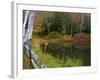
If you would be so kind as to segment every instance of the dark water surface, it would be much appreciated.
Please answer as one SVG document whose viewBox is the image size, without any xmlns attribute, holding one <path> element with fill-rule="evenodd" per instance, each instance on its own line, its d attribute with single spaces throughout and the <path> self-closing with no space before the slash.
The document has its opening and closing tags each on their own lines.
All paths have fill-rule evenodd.
<svg viewBox="0 0 100 80">
<path fill-rule="evenodd" d="M 91 64 L 91 51 L 90 46 L 84 45 L 76 45 L 69 43 L 64 43 L 60 42 L 62 43 L 49 43 L 47 47 L 46 52 L 49 52 L 52 56 L 56 58 L 63 59 L 65 63 L 67 59 L 67 57 L 68 57 L 72 59 L 80 59 L 82 62 L 84 67 L 85 66 L 90 66 Z"/>
</svg>

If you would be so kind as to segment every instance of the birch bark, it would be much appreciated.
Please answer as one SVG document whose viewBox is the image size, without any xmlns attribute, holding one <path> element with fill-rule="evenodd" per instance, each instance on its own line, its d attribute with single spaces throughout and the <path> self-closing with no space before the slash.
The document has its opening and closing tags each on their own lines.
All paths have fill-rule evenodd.
<svg viewBox="0 0 100 80">
<path fill-rule="evenodd" d="M 25 16 L 23 26 L 23 42 L 25 42 L 31 39 L 32 39 L 32 32 L 34 23 L 34 19 L 35 13 L 34 11 L 25 11 Z M 25 24 L 28 23 L 28 25 Z M 26 28 L 27 26 L 27 30 Z"/>
<path fill-rule="evenodd" d="M 80 28 L 80 35 L 81 35 L 83 27 L 83 25 L 84 15 L 82 13 L 81 17 L 81 21 Z"/>
</svg>

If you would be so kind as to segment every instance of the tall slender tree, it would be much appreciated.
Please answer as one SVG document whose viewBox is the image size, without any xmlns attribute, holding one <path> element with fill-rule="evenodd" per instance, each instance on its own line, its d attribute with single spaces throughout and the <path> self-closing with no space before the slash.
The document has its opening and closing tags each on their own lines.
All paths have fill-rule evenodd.
<svg viewBox="0 0 100 80">
<path fill-rule="evenodd" d="M 81 19 L 80 28 L 80 35 L 81 35 L 83 28 L 84 16 L 84 14 L 82 14 L 80 15 Z"/>
</svg>

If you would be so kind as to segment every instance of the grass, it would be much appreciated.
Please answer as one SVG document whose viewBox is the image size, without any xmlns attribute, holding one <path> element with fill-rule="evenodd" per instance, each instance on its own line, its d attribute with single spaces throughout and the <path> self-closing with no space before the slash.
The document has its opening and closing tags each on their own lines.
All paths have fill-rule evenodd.
<svg viewBox="0 0 100 80">
<path fill-rule="evenodd" d="M 60 66 L 60 65 L 55 58 L 50 55 L 49 53 L 44 53 L 46 54 L 42 53 L 43 52 L 38 49 L 34 48 L 33 50 L 38 56 L 40 60 L 43 60 L 41 61 L 49 67 L 56 67 Z"/>
<path fill-rule="evenodd" d="M 29 58 L 24 52 L 23 57 L 23 69 L 30 69 L 30 63 Z"/>
<path fill-rule="evenodd" d="M 65 65 L 67 65 L 67 67 L 71 67 L 75 66 L 75 67 L 79 66 L 83 66 L 83 61 L 82 63 L 81 59 L 79 59 L 67 57 L 67 59 Z"/>
</svg>

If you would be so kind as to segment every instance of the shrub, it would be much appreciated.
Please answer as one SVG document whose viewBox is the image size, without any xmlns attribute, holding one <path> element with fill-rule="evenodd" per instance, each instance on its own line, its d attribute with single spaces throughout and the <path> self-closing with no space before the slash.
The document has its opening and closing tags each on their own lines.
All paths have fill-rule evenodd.
<svg viewBox="0 0 100 80">
<path fill-rule="evenodd" d="M 61 34 L 58 32 L 51 32 L 51 34 L 50 32 L 48 36 L 51 38 L 57 38 L 61 37 Z"/>
</svg>

